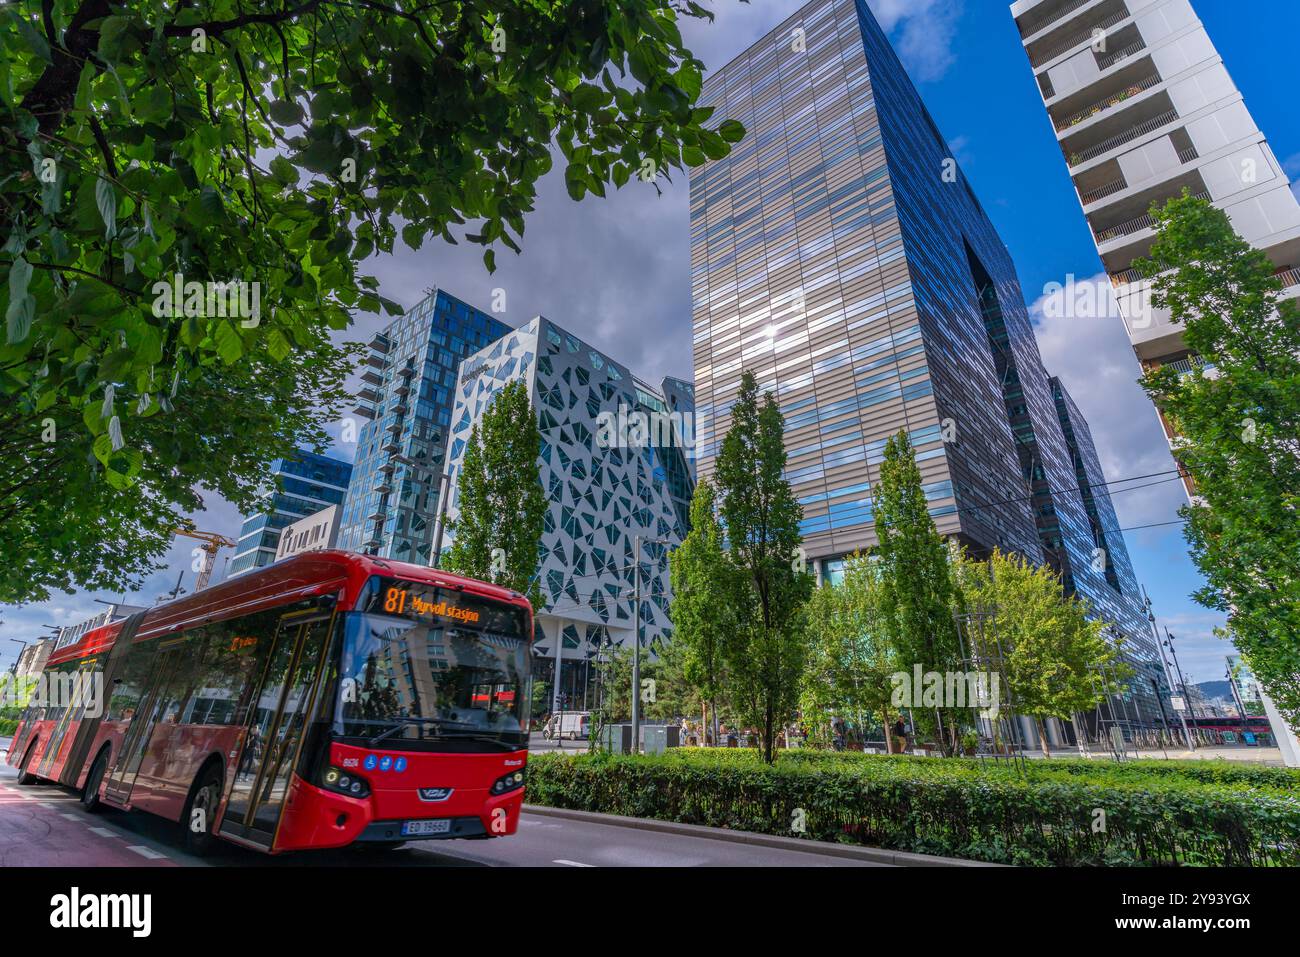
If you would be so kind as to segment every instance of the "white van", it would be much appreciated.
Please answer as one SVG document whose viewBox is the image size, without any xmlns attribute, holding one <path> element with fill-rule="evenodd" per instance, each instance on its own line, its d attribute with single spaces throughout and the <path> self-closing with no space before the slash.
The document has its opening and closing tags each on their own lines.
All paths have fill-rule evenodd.
<svg viewBox="0 0 1300 957">
<path fill-rule="evenodd" d="M 587 739 L 589 735 L 591 713 L 586 711 L 564 711 L 555 713 L 548 721 L 543 730 L 544 737 L 549 740 L 555 737 L 577 740 Z"/>
</svg>

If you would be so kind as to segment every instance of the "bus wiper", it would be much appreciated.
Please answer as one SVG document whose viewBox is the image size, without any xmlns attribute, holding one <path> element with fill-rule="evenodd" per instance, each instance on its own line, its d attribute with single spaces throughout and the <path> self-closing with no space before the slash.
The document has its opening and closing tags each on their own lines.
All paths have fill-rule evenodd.
<svg viewBox="0 0 1300 957">
<path fill-rule="evenodd" d="M 381 741 L 391 736 L 410 725 L 443 724 L 439 719 L 422 718 L 407 716 L 398 716 L 388 719 L 397 723 L 369 740 L 368 747 L 373 747 Z"/>
</svg>

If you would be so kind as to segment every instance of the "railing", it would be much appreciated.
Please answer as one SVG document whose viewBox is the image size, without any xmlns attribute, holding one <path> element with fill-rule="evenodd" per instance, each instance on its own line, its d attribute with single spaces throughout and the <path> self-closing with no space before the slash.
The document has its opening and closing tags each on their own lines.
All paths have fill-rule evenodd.
<svg viewBox="0 0 1300 957">
<path fill-rule="evenodd" d="M 1093 0 L 1071 0 L 1073 1 L 1057 8 L 1051 13 L 1044 15 L 1040 13 L 1037 17 L 1029 17 L 1024 21 L 1023 28 L 1025 37 L 1031 36 L 1040 31 L 1049 24 L 1057 21 Z"/>
<path fill-rule="evenodd" d="M 1162 82 L 1160 75 L 1155 73 L 1142 80 L 1055 123 L 1058 133 L 1096 115 L 1106 111 L 1123 102 L 1149 89 Z"/>
<path fill-rule="evenodd" d="M 1130 13 L 1126 9 L 1110 15 L 1099 22 L 1089 27 L 1075 31 L 1051 47 L 1049 53 L 1039 54 L 1033 64 L 1035 68 L 1048 61 L 1092 38 L 1098 30 L 1104 30 L 1130 17 Z"/>
<path fill-rule="evenodd" d="M 1121 285 L 1140 282 L 1149 278 L 1136 268 L 1131 268 L 1110 274 L 1113 288 Z"/>
<path fill-rule="evenodd" d="M 1275 278 L 1279 280 L 1284 288 L 1295 285 L 1300 285 L 1300 268 L 1293 268 L 1277 274 Z"/>
<path fill-rule="evenodd" d="M 1185 149 L 1178 151 L 1178 156 L 1181 162 L 1185 164 L 1200 157 L 1194 145 Z"/>
<path fill-rule="evenodd" d="M 1127 182 L 1122 178 L 1118 180 L 1085 192 L 1080 193 L 1082 204 L 1086 206 L 1103 198 L 1121 191 L 1128 186 Z"/>
<path fill-rule="evenodd" d="M 1119 224 L 1094 233 L 1097 243 L 1100 244 L 1115 238 L 1132 234 L 1155 226 L 1155 219 L 1150 213 Z M 1210 196 L 1208 192 L 1203 191 L 1193 195 L 1193 198 L 1209 200 Z"/>
<path fill-rule="evenodd" d="M 1196 373 L 1200 373 L 1204 370 L 1213 370 L 1216 366 L 1195 355 L 1190 355 L 1184 358 L 1161 364 L 1161 367 L 1171 368 L 1182 376 Z"/>
<path fill-rule="evenodd" d="M 1105 71 L 1122 60 L 1146 48 L 1145 40 L 1139 39 L 1123 49 L 1114 52 L 1098 59 L 1098 65 L 1100 70 Z"/>
<path fill-rule="evenodd" d="M 1178 119 L 1179 115 L 1176 109 L 1172 109 L 1141 124 L 1076 153 L 1067 153 L 1067 162 L 1072 166 L 1077 166 L 1092 159 Z"/>
</svg>

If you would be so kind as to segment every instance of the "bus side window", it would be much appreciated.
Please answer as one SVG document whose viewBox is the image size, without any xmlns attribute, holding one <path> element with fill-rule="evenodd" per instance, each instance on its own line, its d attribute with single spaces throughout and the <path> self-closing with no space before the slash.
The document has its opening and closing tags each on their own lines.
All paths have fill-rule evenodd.
<svg viewBox="0 0 1300 957">
<path fill-rule="evenodd" d="M 204 698 L 202 723 L 217 725 L 237 725 L 245 721 L 250 700 L 272 638 L 278 614 L 272 610 L 206 626 L 208 642 L 198 686 Z"/>
<path fill-rule="evenodd" d="M 159 642 L 150 640 L 136 643 L 129 649 L 121 666 L 119 678 L 111 687 L 106 689 L 108 704 L 104 721 L 128 721 L 133 717 L 148 678 Z"/>
</svg>

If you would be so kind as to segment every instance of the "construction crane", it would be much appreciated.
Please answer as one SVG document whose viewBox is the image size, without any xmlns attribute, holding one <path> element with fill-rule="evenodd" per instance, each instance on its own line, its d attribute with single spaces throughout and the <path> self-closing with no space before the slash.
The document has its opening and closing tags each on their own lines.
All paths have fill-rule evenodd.
<svg viewBox="0 0 1300 957">
<path fill-rule="evenodd" d="M 194 591 L 198 592 L 207 586 L 214 567 L 216 554 L 223 547 L 235 547 L 236 542 L 224 536 L 214 533 L 197 530 L 191 523 L 173 530 L 175 535 L 188 537 L 205 542 L 201 549 L 205 554 L 203 565 L 197 576 Z"/>
</svg>

